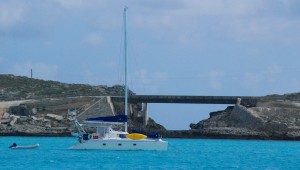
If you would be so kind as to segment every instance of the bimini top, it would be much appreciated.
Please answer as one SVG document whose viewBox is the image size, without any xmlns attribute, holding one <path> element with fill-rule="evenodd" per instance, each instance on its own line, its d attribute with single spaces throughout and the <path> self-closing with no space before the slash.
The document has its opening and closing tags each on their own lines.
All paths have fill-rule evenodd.
<svg viewBox="0 0 300 170">
<path fill-rule="evenodd" d="M 127 115 L 118 115 L 114 116 L 102 117 L 89 118 L 84 121 L 89 122 L 96 122 L 94 123 L 100 122 L 98 123 L 103 122 L 109 122 L 114 123 L 112 122 L 122 123 L 127 122 Z"/>
</svg>

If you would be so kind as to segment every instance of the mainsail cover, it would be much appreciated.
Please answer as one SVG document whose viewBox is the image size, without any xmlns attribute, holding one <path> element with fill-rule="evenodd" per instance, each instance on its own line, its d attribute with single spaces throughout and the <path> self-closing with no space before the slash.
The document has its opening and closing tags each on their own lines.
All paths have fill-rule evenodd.
<svg viewBox="0 0 300 170">
<path fill-rule="evenodd" d="M 100 117 L 91 118 L 87 118 L 86 121 L 90 121 L 101 122 L 127 122 L 127 115 L 116 115 L 116 116 Z"/>
</svg>

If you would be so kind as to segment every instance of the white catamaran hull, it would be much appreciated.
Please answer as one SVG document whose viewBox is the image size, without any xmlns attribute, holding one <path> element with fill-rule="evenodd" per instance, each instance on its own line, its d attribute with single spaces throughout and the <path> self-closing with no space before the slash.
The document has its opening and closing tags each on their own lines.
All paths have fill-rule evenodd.
<svg viewBox="0 0 300 170">
<path fill-rule="evenodd" d="M 70 149 L 89 150 L 163 150 L 161 151 L 169 149 L 168 148 L 168 142 L 158 139 L 160 140 L 148 140 L 150 139 L 140 140 L 123 139 L 117 140 L 119 139 L 96 140 L 91 139 L 83 143 L 80 143 L 69 148 Z"/>
</svg>

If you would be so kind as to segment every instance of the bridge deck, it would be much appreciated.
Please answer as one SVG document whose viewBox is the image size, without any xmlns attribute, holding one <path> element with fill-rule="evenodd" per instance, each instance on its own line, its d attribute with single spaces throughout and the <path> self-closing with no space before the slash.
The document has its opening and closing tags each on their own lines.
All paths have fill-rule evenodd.
<svg viewBox="0 0 300 170">
<path fill-rule="evenodd" d="M 241 98 L 241 105 L 248 106 L 256 106 L 257 100 L 258 102 L 259 97 L 243 96 L 188 96 L 158 95 L 133 95 L 128 97 L 128 101 L 132 103 L 176 103 L 197 104 L 236 104 L 238 98 Z M 124 97 L 113 97 L 113 100 L 124 100 Z"/>
</svg>

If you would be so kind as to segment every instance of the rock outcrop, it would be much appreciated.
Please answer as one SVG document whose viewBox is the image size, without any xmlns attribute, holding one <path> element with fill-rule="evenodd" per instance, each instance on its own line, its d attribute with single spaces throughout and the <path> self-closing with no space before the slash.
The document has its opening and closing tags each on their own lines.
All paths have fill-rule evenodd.
<svg viewBox="0 0 300 170">
<path fill-rule="evenodd" d="M 192 130 L 190 131 L 198 131 L 198 137 L 204 136 L 211 137 L 234 138 L 240 138 L 267 139 L 300 140 L 300 107 L 299 103 L 295 102 L 287 101 L 276 101 L 264 100 L 259 102 L 257 107 L 246 108 L 246 107 L 240 105 L 236 105 L 228 108 L 223 111 L 215 112 L 211 113 L 209 119 L 200 121 L 196 124 L 191 124 L 190 126 Z"/>
<path fill-rule="evenodd" d="M 67 97 L 65 98 L 59 98 L 27 100 L 15 102 L 0 102 L 0 104 L 7 110 L 2 114 L 0 114 L 0 136 L 22 135 L 23 136 L 69 136 L 75 129 L 73 122 L 69 120 L 68 109 L 76 110 L 78 120 L 82 123 L 88 117 L 111 116 L 114 114 L 124 114 L 124 105 L 121 103 L 114 103 L 115 106 L 112 111 L 111 103 L 108 102 L 106 97 Z M 131 104 L 131 111 L 129 111 L 130 115 L 128 117 L 128 131 L 136 130 L 148 132 L 159 131 L 165 131 L 166 129 L 150 118 L 147 126 L 143 126 L 143 117 L 140 117 L 142 111 L 140 105 Z M 14 105 L 4 105 L 14 103 Z M 0 108 L 1 111 L 4 108 Z M 119 129 L 120 127 L 115 127 Z"/>
</svg>

